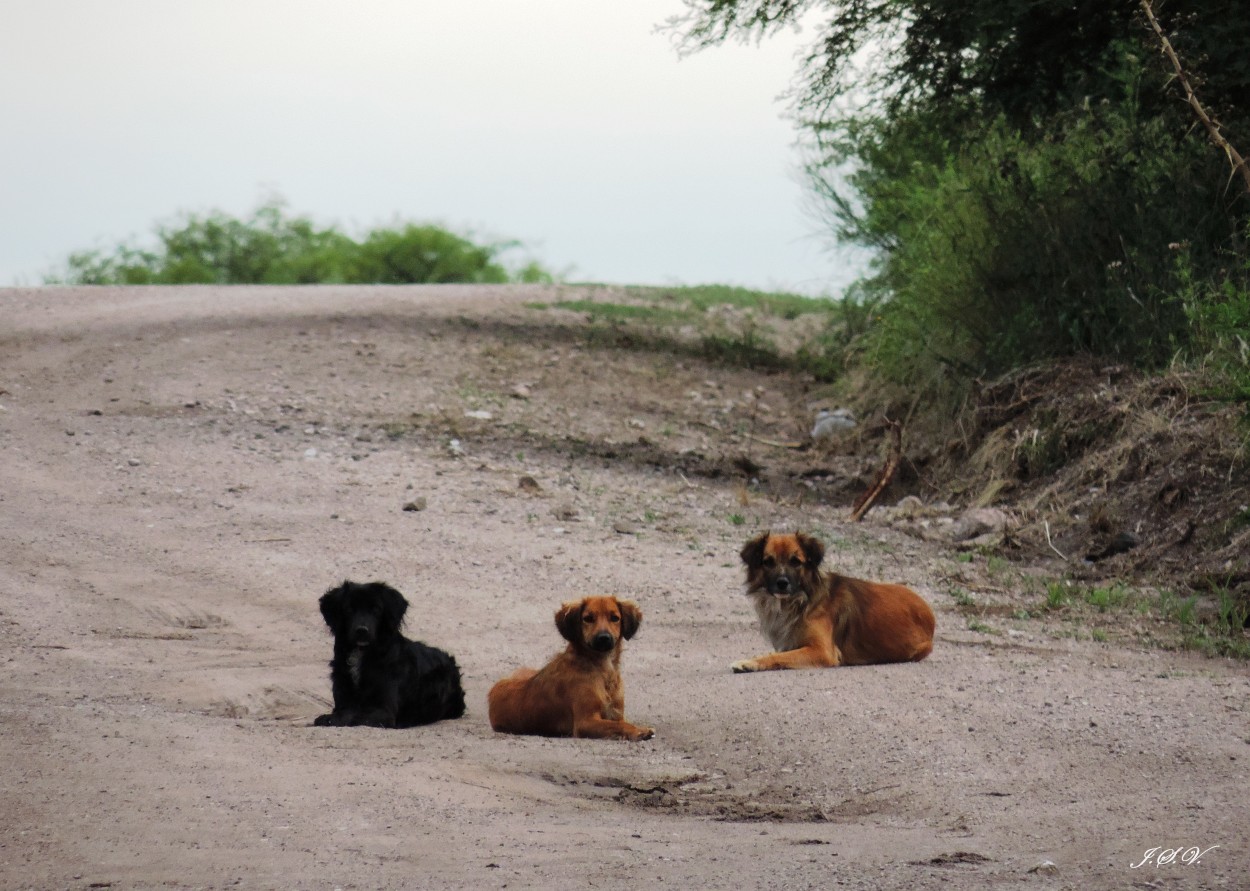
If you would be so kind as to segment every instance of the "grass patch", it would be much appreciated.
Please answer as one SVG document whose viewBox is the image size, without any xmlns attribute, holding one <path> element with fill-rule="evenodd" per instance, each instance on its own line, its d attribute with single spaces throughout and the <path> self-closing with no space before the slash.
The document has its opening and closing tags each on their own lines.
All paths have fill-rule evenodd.
<svg viewBox="0 0 1250 891">
<path fill-rule="evenodd" d="M 700 352 L 703 358 L 723 364 L 748 368 L 781 369 L 787 365 L 777 347 L 754 324 L 748 324 L 740 332 L 729 334 L 707 334 L 700 339 Z"/>
<path fill-rule="evenodd" d="M 965 608 L 975 606 L 976 602 L 971 594 L 961 589 L 956 588 L 951 591 L 951 596 L 954 600 L 957 606 Z"/>
<path fill-rule="evenodd" d="M 1210 656 L 1250 659 L 1250 639 L 1244 626 L 1250 614 L 1250 603 L 1227 589 L 1216 589 L 1208 599 L 1197 595 L 1181 596 L 1167 589 L 1152 593 L 1131 588 L 1121 583 L 1085 588 L 1065 580 L 1053 580 L 1046 584 L 1042 611 L 1037 616 L 1060 614 L 1077 635 L 1081 626 L 1088 626 L 1093 641 L 1106 642 L 1133 634 L 1151 645 L 1172 649 L 1196 650 Z"/>
<path fill-rule="evenodd" d="M 700 312 L 706 312 L 713 307 L 726 306 L 756 310 L 763 313 L 785 319 L 795 319 L 804 314 L 828 312 L 829 301 L 822 299 L 781 292 L 766 292 L 721 285 L 701 285 L 660 290 L 666 299 L 685 305 Z"/>
<path fill-rule="evenodd" d="M 675 317 L 676 313 L 671 310 L 658 306 L 595 301 L 582 299 L 578 300 L 562 301 L 553 305 L 557 308 L 585 313 L 593 320 L 605 321 L 649 320 L 654 321 Z M 535 308 L 547 305 L 539 304 L 530 304 Z"/>
<path fill-rule="evenodd" d="M 1059 581 L 1047 583 L 1045 604 L 1045 608 L 1052 611 L 1062 609 L 1068 606 L 1071 601 L 1071 595 L 1067 584 Z"/>
<path fill-rule="evenodd" d="M 1157 605 L 1160 614 L 1182 626 L 1191 626 L 1195 623 L 1198 598 L 1194 596 L 1186 598 L 1180 598 L 1170 591 L 1163 591 L 1158 594 Z"/>
<path fill-rule="evenodd" d="M 1129 593 L 1127 588 L 1119 583 L 1108 587 L 1094 587 L 1085 592 L 1085 601 L 1103 613 L 1122 607 L 1129 602 Z"/>
<path fill-rule="evenodd" d="M 785 293 L 766 292 L 718 285 L 673 288 L 586 286 L 582 297 L 550 303 L 538 302 L 526 304 L 533 310 L 562 309 L 585 315 L 588 326 L 584 333 L 589 344 L 602 348 L 648 350 L 673 356 L 687 355 L 720 365 L 774 371 L 806 368 L 812 356 L 793 341 L 802 340 L 805 332 L 790 332 L 790 347 L 781 347 L 778 329 L 800 316 L 832 316 L 838 304 L 833 301 Z M 813 331 L 824 331 L 826 322 L 801 323 Z"/>
</svg>

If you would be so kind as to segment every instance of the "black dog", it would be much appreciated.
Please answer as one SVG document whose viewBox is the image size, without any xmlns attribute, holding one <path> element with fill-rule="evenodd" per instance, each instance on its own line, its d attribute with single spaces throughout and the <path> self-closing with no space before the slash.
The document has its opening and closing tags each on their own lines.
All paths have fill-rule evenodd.
<svg viewBox="0 0 1250 891">
<path fill-rule="evenodd" d="M 330 664 L 334 705 L 333 712 L 316 717 L 315 726 L 371 726 L 389 728 L 404 728 L 462 716 L 466 708 L 459 669 L 453 657 L 441 650 L 403 637 L 400 628 L 408 603 L 398 591 L 380 582 L 362 584 L 346 581 L 342 585 L 326 592 L 319 600 L 320 611 L 334 635 L 334 657 Z"/>
</svg>

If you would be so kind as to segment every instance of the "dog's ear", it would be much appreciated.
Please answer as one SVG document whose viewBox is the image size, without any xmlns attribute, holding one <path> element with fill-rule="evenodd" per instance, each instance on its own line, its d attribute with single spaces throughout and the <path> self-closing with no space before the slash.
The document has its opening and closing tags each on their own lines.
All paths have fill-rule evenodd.
<svg viewBox="0 0 1250 891">
<path fill-rule="evenodd" d="M 751 539 L 745 544 L 740 553 L 741 560 L 749 569 L 755 569 L 762 565 L 765 547 L 770 535 L 768 530 Z"/>
<path fill-rule="evenodd" d="M 399 591 L 385 584 L 379 583 L 378 586 L 383 607 L 384 627 L 388 629 L 398 629 L 402 622 L 408 606 L 408 602 Z"/>
<path fill-rule="evenodd" d="M 341 586 L 329 590 L 320 597 L 319 604 L 320 611 L 327 625 L 332 629 L 337 629 L 341 622 L 343 610 L 343 598 L 349 582 L 344 582 Z"/>
<path fill-rule="evenodd" d="M 584 601 L 570 601 L 563 604 L 555 614 L 555 624 L 562 637 L 571 642 L 578 644 L 581 640 L 581 625 L 582 609 Z"/>
<path fill-rule="evenodd" d="M 624 601 L 618 600 L 618 605 L 621 615 L 621 636 L 627 640 L 632 639 L 638 630 L 642 619 L 642 612 L 633 601 Z"/>
<path fill-rule="evenodd" d="M 804 555 L 808 569 L 814 571 L 818 569 L 824 559 L 825 549 L 823 543 L 814 537 L 803 533 L 796 533 L 796 538 Z"/>
</svg>

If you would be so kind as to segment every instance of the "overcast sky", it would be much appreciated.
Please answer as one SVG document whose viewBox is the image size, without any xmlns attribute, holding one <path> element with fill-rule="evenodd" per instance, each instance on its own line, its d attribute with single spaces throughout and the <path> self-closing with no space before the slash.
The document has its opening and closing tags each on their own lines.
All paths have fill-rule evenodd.
<svg viewBox="0 0 1250 891">
<path fill-rule="evenodd" d="M 0 60 L 0 284 L 36 284 L 71 251 L 149 237 L 155 224 L 184 211 L 246 215 L 271 193 L 283 196 L 292 211 L 355 234 L 399 220 L 433 222 L 485 239 L 520 238 L 540 262 L 577 280 L 648 284 L 717 282 L 836 295 L 857 269 L 853 254 L 835 252 L 811 210 L 783 98 L 799 64 L 794 54 L 813 35 L 781 35 L 758 47 L 733 44 L 681 58 L 659 24 L 683 10 L 680 0 L 24 0 L 4 0 Z"/>
</svg>

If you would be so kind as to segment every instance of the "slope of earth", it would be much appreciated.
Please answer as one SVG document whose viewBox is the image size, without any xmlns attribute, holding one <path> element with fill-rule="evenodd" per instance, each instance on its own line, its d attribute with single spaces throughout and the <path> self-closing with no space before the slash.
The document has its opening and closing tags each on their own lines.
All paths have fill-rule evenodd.
<svg viewBox="0 0 1250 891">
<path fill-rule="evenodd" d="M 807 424 L 810 383 L 795 375 L 726 368 L 678 351 L 651 352 L 578 337 L 575 319 L 531 307 L 569 292 L 513 287 L 24 289 L 0 290 L 0 760 L 0 888 L 583 888 L 628 883 L 727 888 L 1240 888 L 1250 873 L 1250 674 L 1245 663 L 1053 633 L 1040 618 L 992 635 L 970 628 L 951 583 L 983 568 L 876 519 L 847 524 L 847 505 L 875 462 L 770 484 L 770 463 L 800 460 L 778 443 Z M 912 584 L 937 610 L 935 653 L 917 665 L 734 676 L 729 663 L 766 650 L 742 591 L 737 552 L 748 535 L 767 527 L 816 531 L 840 572 Z M 389 580 L 410 598 L 408 634 L 452 651 L 463 668 L 470 709 L 463 719 L 407 731 L 310 727 L 327 705 L 329 643 L 315 600 L 343 578 Z M 562 601 L 604 591 L 637 600 L 646 618 L 624 655 L 627 717 L 658 730 L 643 744 L 499 736 L 485 722 L 485 693 L 494 680 L 561 647 L 551 616 Z M 1159 848 L 1185 851 L 1163 867 Z"/>
</svg>

